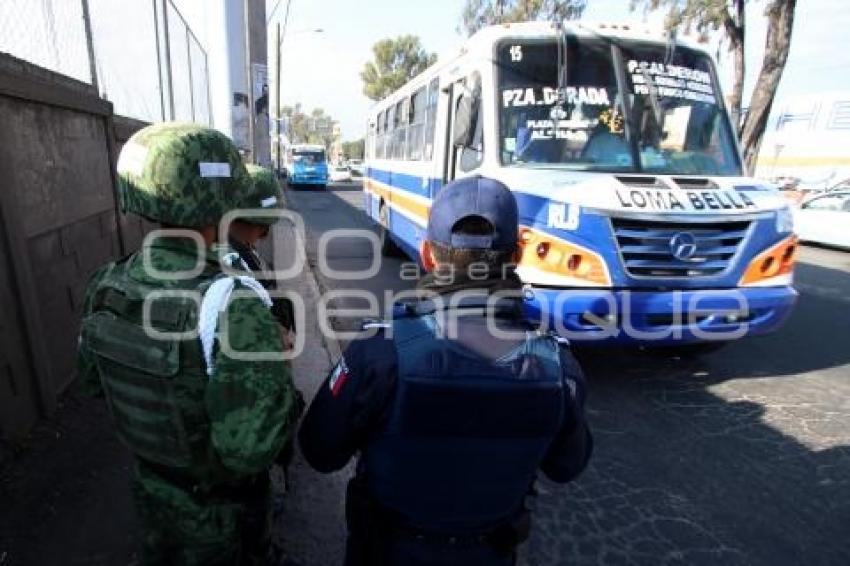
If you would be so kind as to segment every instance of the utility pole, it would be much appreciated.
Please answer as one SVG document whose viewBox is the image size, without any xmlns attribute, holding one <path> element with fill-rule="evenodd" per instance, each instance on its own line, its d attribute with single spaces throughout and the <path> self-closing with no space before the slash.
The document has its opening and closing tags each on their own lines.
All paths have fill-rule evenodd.
<svg viewBox="0 0 850 566">
<path fill-rule="evenodd" d="M 161 5 L 163 26 L 162 27 L 162 33 L 164 45 L 164 61 L 166 69 L 166 74 L 168 81 L 168 107 L 169 111 L 168 115 L 170 120 L 176 120 L 173 86 L 173 81 L 171 61 L 171 52 L 168 21 L 168 9 L 167 0 L 162 0 Z"/>
<path fill-rule="evenodd" d="M 94 88 L 96 93 L 100 95 L 99 83 L 98 79 L 92 29 L 89 8 L 89 4 L 88 0 L 81 0 L 84 25 L 90 69 L 91 83 Z"/>
<path fill-rule="evenodd" d="M 282 118 L 281 113 L 281 71 L 282 67 L 281 58 L 281 25 L 279 21 L 276 26 L 276 61 L 275 84 L 275 123 L 276 121 L 275 132 L 276 136 L 275 141 L 276 152 L 275 159 L 277 172 L 279 173 L 281 168 L 281 132 L 282 134 L 281 122 Z"/>
<path fill-rule="evenodd" d="M 271 166 L 269 120 L 271 115 L 269 99 L 267 53 L 267 35 L 265 11 L 265 0 L 244 0 L 245 65 L 248 82 L 249 117 L 248 121 L 250 138 L 249 145 L 253 162 L 265 166 Z"/>
<path fill-rule="evenodd" d="M 251 162 L 257 163 L 257 151 L 255 136 L 255 124 L 256 114 L 254 90 L 254 74 L 252 69 L 251 28 L 251 0 L 244 0 L 244 26 L 246 70 L 249 105 L 248 106 L 249 114 L 248 119 L 249 141 L 249 146 L 251 150 Z"/>
</svg>

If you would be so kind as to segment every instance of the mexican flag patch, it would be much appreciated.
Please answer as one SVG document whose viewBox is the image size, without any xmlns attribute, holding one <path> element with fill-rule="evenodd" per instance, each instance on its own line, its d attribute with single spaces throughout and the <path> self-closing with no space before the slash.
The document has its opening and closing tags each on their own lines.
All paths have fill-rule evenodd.
<svg viewBox="0 0 850 566">
<path fill-rule="evenodd" d="M 345 362 L 344 358 L 341 358 L 331 375 L 329 381 L 329 387 L 331 392 L 334 397 L 338 395 L 347 380 L 349 376 L 349 372 Z"/>
</svg>

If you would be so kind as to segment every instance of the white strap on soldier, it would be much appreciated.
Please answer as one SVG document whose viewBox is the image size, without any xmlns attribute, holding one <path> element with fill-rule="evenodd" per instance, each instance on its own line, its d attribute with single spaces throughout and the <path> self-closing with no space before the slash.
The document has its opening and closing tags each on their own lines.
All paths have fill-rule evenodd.
<svg viewBox="0 0 850 566">
<path fill-rule="evenodd" d="M 204 296 L 201 305 L 199 316 L 199 338 L 201 342 L 208 377 L 212 377 L 214 370 L 213 352 L 220 314 L 225 311 L 237 280 L 257 294 L 267 308 L 271 307 L 272 301 L 267 291 L 256 279 L 246 276 L 238 276 L 234 277 L 222 277 L 211 284 Z"/>
</svg>

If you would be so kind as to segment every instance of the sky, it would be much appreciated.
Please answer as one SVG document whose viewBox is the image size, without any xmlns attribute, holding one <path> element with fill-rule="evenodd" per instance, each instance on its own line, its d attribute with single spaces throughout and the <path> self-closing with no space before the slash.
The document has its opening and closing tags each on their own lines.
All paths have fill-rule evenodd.
<svg viewBox="0 0 850 566">
<path fill-rule="evenodd" d="M 372 102 L 363 95 L 360 71 L 372 55 L 371 46 L 380 39 L 406 34 L 419 35 L 426 50 L 449 55 L 465 40 L 457 31 L 463 0 L 430 0 L 426 2 L 414 2 L 410 0 L 291 0 L 291 7 L 282 52 L 282 103 L 289 105 L 299 102 L 308 109 L 322 107 L 340 122 L 343 139 L 353 139 L 363 135 L 367 115 Z M 846 0 L 798 0 L 792 48 L 777 98 L 835 90 L 850 91 L 850 51 L 846 47 L 846 30 L 850 29 L 850 2 Z M 751 0 L 748 5 L 747 58 L 748 73 L 744 99 L 746 104 L 763 56 L 766 21 L 762 13 L 767 0 Z M 644 14 L 629 12 L 629 0 L 589 0 L 584 19 L 594 21 L 623 22 L 644 20 Z M 190 22 L 202 13 L 202 0 L 175 0 Z M 720 54 L 720 74 L 727 92 L 731 79 L 731 62 L 723 50 Z M 287 0 L 282 0 L 269 26 L 270 49 L 273 47 L 274 24 L 283 18 Z M 661 21 L 664 14 L 650 14 L 647 19 L 651 24 Z M 267 14 L 271 11 L 278 0 L 267 0 Z M 201 29 L 198 34 L 202 41 L 209 41 Z M 321 27 L 322 33 L 310 32 Z"/>
</svg>

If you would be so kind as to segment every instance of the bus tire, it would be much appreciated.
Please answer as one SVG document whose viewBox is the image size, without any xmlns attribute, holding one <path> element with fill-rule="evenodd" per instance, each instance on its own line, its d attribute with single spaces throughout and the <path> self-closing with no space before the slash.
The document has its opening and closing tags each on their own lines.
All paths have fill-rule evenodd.
<svg viewBox="0 0 850 566">
<path fill-rule="evenodd" d="M 379 209 L 379 237 L 381 244 L 381 255 L 387 257 L 398 257 L 402 255 L 401 251 L 397 244 L 393 241 L 389 233 L 389 207 L 382 202 Z"/>
</svg>

